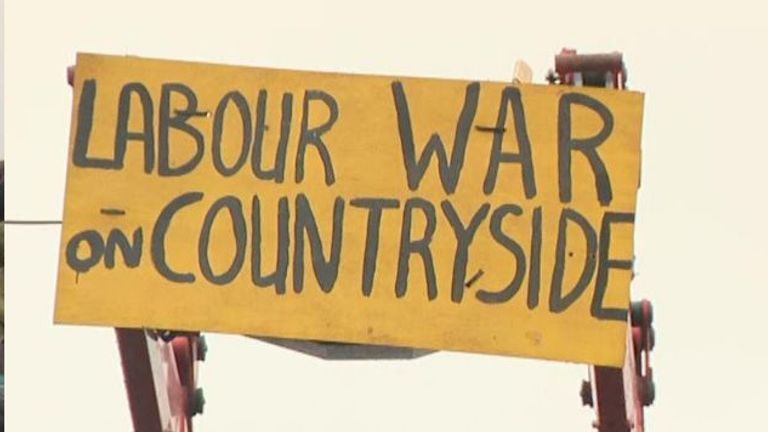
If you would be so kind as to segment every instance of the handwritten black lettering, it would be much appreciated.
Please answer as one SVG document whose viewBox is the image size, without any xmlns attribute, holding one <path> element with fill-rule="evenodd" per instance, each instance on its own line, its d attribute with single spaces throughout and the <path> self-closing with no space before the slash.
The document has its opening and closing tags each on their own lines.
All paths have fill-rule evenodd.
<svg viewBox="0 0 768 432">
<path fill-rule="evenodd" d="M 144 144 L 143 154 L 144 158 L 144 172 L 148 174 L 152 172 L 154 168 L 155 147 L 153 127 L 153 103 L 149 92 L 143 84 L 138 82 L 133 82 L 123 86 L 119 98 L 114 150 L 114 164 L 108 168 L 115 169 L 123 169 L 124 161 L 128 141 L 138 141 Z M 133 93 L 138 96 L 142 112 L 142 131 L 128 131 L 132 106 L 131 101 Z"/>
<path fill-rule="evenodd" d="M 167 83 L 162 85 L 160 104 L 158 144 L 158 175 L 172 177 L 187 174 L 196 168 L 202 159 L 204 152 L 204 138 L 201 132 L 188 122 L 193 113 L 197 112 L 198 104 L 197 98 L 192 88 L 180 83 Z M 170 129 L 176 129 L 190 136 L 194 140 L 195 150 L 192 156 L 183 163 L 175 167 L 171 167 L 171 143 L 169 137 Z M 172 117 L 171 112 L 172 98 L 175 93 L 185 99 L 185 106 L 181 109 L 176 109 Z"/>
<path fill-rule="evenodd" d="M 100 234 L 94 230 L 86 230 L 75 235 L 69 240 L 66 249 L 66 260 L 69 267 L 78 273 L 86 273 L 100 261 L 104 253 L 104 241 Z M 82 245 L 87 245 L 89 248 L 88 257 L 82 258 L 77 254 Z"/>
<path fill-rule="evenodd" d="M 302 122 L 295 167 L 295 179 L 296 183 L 301 183 L 304 178 L 304 156 L 308 145 L 313 145 L 319 154 L 325 170 L 325 181 L 326 185 L 332 185 L 335 181 L 335 175 L 330 155 L 322 136 L 327 133 L 338 119 L 339 115 L 339 109 L 336 100 L 329 94 L 323 91 L 317 90 L 307 90 L 304 96 Z M 309 128 L 309 124 L 310 106 L 312 101 L 319 101 L 325 104 L 330 114 L 329 119 L 319 126 Z"/>
<path fill-rule="evenodd" d="M 217 285 L 224 285 L 233 281 L 240 271 L 244 263 L 246 247 L 246 225 L 241 202 L 236 197 L 226 196 L 217 200 L 211 207 L 205 217 L 200 233 L 198 245 L 198 257 L 201 271 L 204 277 L 210 282 Z M 224 273 L 216 275 L 211 265 L 209 256 L 211 231 L 217 215 L 224 209 L 228 210 L 232 225 L 235 249 L 235 255 L 230 266 Z"/>
<path fill-rule="evenodd" d="M 634 213 L 626 213 L 606 212 L 603 217 L 601 225 L 599 247 L 599 257 L 595 291 L 591 307 L 591 314 L 594 318 L 605 320 L 626 321 L 627 317 L 627 308 L 607 308 L 603 306 L 603 302 L 608 286 L 608 278 L 610 269 L 614 269 L 631 271 L 633 266 L 633 260 L 627 259 L 610 259 L 611 229 L 612 224 L 634 224 Z"/>
<path fill-rule="evenodd" d="M 252 280 L 255 285 L 262 287 L 274 285 L 277 294 L 282 295 L 286 293 L 286 282 L 288 266 L 290 240 L 289 225 L 290 214 L 288 206 L 288 197 L 281 197 L 278 203 L 277 226 L 277 245 L 275 270 L 270 274 L 266 275 L 262 275 L 261 262 L 262 251 L 261 218 L 261 210 L 260 201 L 257 195 L 254 195 L 252 201 L 252 251 L 251 270 Z"/>
<path fill-rule="evenodd" d="M 397 297 L 400 298 L 406 295 L 410 268 L 410 254 L 417 254 L 421 256 L 424 266 L 428 299 L 433 301 L 437 296 L 437 286 L 433 258 L 429 247 L 436 228 L 436 218 L 434 206 L 429 201 L 419 198 L 410 198 L 405 203 L 401 232 L 395 291 Z M 422 212 L 426 220 L 426 224 L 421 239 L 415 240 L 411 239 L 411 232 L 413 213 L 417 209 Z"/>
<path fill-rule="evenodd" d="M 219 103 L 214 114 L 212 138 L 212 150 L 214 167 L 221 175 L 227 177 L 235 175 L 247 161 L 251 141 L 252 133 L 251 113 L 246 99 L 239 91 L 231 91 L 224 96 Z M 233 102 L 239 113 L 242 123 L 242 129 L 241 148 L 240 153 L 235 162 L 232 166 L 227 166 L 223 159 L 222 141 L 223 127 L 226 111 L 231 102 Z"/>
<path fill-rule="evenodd" d="M 263 155 L 264 137 L 267 129 L 266 122 L 266 116 L 267 90 L 263 89 L 259 91 L 256 112 L 256 123 L 251 164 L 254 175 L 258 178 L 264 180 L 273 180 L 277 183 L 283 183 L 285 174 L 286 160 L 286 155 L 292 120 L 293 100 L 293 94 L 288 92 L 283 94 L 282 103 L 282 112 L 280 125 L 280 135 L 276 150 L 273 168 L 268 170 L 262 169 L 261 166 Z"/>
<path fill-rule="evenodd" d="M 326 261 L 323 252 L 323 248 L 317 224 L 308 199 L 303 193 L 296 196 L 296 215 L 294 227 L 294 238 L 295 244 L 293 264 L 293 277 L 294 291 L 299 294 L 303 288 L 304 236 L 305 232 L 309 240 L 313 268 L 319 285 L 322 291 L 328 293 L 332 290 L 338 275 L 339 265 L 342 246 L 342 229 L 344 217 L 344 201 L 338 197 L 334 202 L 332 236 L 329 257 Z"/>
<path fill-rule="evenodd" d="M 155 268 L 158 273 L 169 281 L 179 283 L 193 283 L 196 279 L 192 273 L 178 273 L 170 268 L 166 260 L 166 236 L 172 220 L 175 215 L 182 209 L 202 200 L 204 194 L 200 192 L 187 192 L 173 199 L 161 212 L 153 228 L 151 243 L 151 250 L 152 260 Z"/>
<path fill-rule="evenodd" d="M 371 295 L 376 268 L 376 262 L 378 251 L 379 238 L 382 215 L 384 209 L 397 209 L 400 205 L 398 200 L 391 199 L 358 198 L 350 201 L 350 206 L 369 209 L 368 215 L 362 279 L 362 294 L 367 297 Z"/>
<path fill-rule="evenodd" d="M 472 217 L 468 225 L 465 227 L 454 208 L 449 201 L 444 200 L 441 204 L 443 211 L 453 230 L 456 239 L 457 245 L 454 258 L 451 298 L 452 302 L 457 303 L 461 303 L 465 287 L 466 270 L 469 250 L 471 244 L 479 227 L 480 223 L 484 220 L 488 213 L 490 208 L 489 204 L 483 204 Z"/>
<path fill-rule="evenodd" d="M 143 230 L 137 227 L 132 236 L 132 242 L 130 242 L 124 232 L 118 229 L 112 229 L 109 233 L 107 237 L 105 249 L 104 260 L 106 268 L 111 269 L 115 267 L 116 250 L 119 248 L 123 256 L 126 267 L 131 268 L 135 268 L 140 265 L 142 252 L 143 240 Z"/>
<path fill-rule="evenodd" d="M 523 187 L 527 199 L 531 199 L 536 196 L 536 188 L 530 140 L 528 134 L 524 109 L 519 88 L 513 87 L 506 87 L 502 93 L 498 114 L 498 118 L 495 131 L 500 131 L 494 134 L 493 145 L 488 168 L 483 187 L 483 192 L 487 195 L 491 194 L 495 188 L 500 163 L 519 163 L 522 171 Z M 503 152 L 502 147 L 506 121 L 508 104 L 512 107 L 515 134 L 518 147 L 518 153 Z"/>
<path fill-rule="evenodd" d="M 522 215 L 522 207 L 512 204 L 507 204 L 501 206 L 494 211 L 491 217 L 490 231 L 494 239 L 498 243 L 503 246 L 515 256 L 515 271 L 511 281 L 505 288 L 497 292 L 492 292 L 485 290 L 479 290 L 476 294 L 477 299 L 484 303 L 493 304 L 506 302 L 512 298 L 519 290 L 522 284 L 526 269 L 526 260 L 524 250 L 517 241 L 503 232 L 502 227 L 504 219 L 507 215 L 513 215 L 518 216 Z"/>
<path fill-rule="evenodd" d="M 610 179 L 605 165 L 597 152 L 597 147 L 604 143 L 613 131 L 613 116 L 610 110 L 598 100 L 581 93 L 566 93 L 560 98 L 558 116 L 558 172 L 560 201 L 568 204 L 571 200 L 571 152 L 575 150 L 581 152 L 587 159 L 593 171 L 595 178 L 595 184 L 599 201 L 604 207 L 612 202 L 612 191 Z M 600 132 L 590 138 L 573 138 L 572 133 L 572 105 L 579 105 L 592 110 L 600 116 L 603 124 Z"/>
<path fill-rule="evenodd" d="M 415 192 L 425 174 L 433 154 L 438 160 L 438 166 L 441 183 L 446 193 L 451 195 L 455 192 L 463 166 L 468 138 L 477 108 L 479 95 L 479 83 L 474 82 L 467 85 L 464 103 L 458 120 L 454 137 L 454 143 L 449 163 L 443 141 L 437 133 L 432 134 L 417 162 L 410 112 L 402 82 L 394 81 L 391 86 L 397 114 L 398 128 L 409 189 Z"/>
<path fill-rule="evenodd" d="M 597 237 L 594 230 L 585 217 L 573 209 L 565 208 L 561 214 L 559 225 L 556 249 L 556 258 L 554 266 L 549 302 L 549 311 L 557 313 L 563 312 L 579 298 L 588 287 L 594 273 L 596 260 L 595 255 L 597 251 Z M 579 227 L 585 239 L 586 245 L 585 261 L 579 280 L 569 293 L 563 296 L 563 283 L 566 266 L 566 251 L 568 246 L 567 233 L 568 222 L 573 222 Z"/>
</svg>

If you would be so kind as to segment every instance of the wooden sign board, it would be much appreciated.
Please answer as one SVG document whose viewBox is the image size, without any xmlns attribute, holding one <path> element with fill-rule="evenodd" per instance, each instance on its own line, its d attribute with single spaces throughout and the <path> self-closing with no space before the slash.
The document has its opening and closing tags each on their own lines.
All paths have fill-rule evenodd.
<svg viewBox="0 0 768 432">
<path fill-rule="evenodd" d="M 57 323 L 192 330 L 513 355 L 616 366 L 623 364 L 633 247 L 633 223 L 639 176 L 643 94 L 599 89 L 291 71 L 83 54 L 77 60 L 55 317 Z"/>
</svg>

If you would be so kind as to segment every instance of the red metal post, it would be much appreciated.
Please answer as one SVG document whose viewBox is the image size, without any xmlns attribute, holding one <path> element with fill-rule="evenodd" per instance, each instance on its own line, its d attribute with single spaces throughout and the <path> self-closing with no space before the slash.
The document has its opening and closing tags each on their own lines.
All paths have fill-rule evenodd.
<svg viewBox="0 0 768 432">
<path fill-rule="evenodd" d="M 198 336 L 192 335 L 175 336 L 171 341 L 165 341 L 154 332 L 134 329 L 116 329 L 118 343 L 133 424 L 135 432 L 192 432 L 192 416 L 202 411 L 202 397 L 196 386 L 196 362 L 198 358 Z"/>
<path fill-rule="evenodd" d="M 644 300 L 632 305 L 632 312 L 629 318 L 626 358 L 623 368 L 615 368 L 594 366 L 590 368 L 591 385 L 590 400 L 585 400 L 586 404 L 594 403 L 597 418 L 594 425 L 600 432 L 643 432 L 645 428 L 644 415 L 644 407 L 652 404 L 655 397 L 655 389 L 650 362 L 650 352 L 653 348 L 654 340 L 654 331 L 652 325 L 652 308 L 650 302 Z"/>
</svg>

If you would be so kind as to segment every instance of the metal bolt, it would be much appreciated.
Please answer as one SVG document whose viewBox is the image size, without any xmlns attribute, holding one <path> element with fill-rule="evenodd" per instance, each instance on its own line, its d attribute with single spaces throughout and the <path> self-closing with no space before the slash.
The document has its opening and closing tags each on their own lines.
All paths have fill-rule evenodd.
<svg viewBox="0 0 768 432">
<path fill-rule="evenodd" d="M 582 405 L 593 407 L 593 401 L 591 385 L 590 381 L 583 380 L 581 385 L 580 394 L 582 401 Z"/>
<path fill-rule="evenodd" d="M 653 322 L 653 307 L 651 302 L 647 300 L 642 300 L 635 302 L 631 302 L 630 313 L 631 311 L 631 322 L 633 326 L 639 327 L 646 326 L 650 326 Z M 644 310 L 647 304 L 647 316 Z"/>
<path fill-rule="evenodd" d="M 647 313 L 647 325 L 649 326 L 653 323 L 654 315 L 653 310 L 653 306 L 651 302 L 647 300 L 644 300 L 643 303 L 646 303 L 648 308 Z"/>
<path fill-rule="evenodd" d="M 202 388 L 197 388 L 194 392 L 190 394 L 189 401 L 189 405 L 188 410 L 190 417 L 194 416 L 198 414 L 203 414 L 204 409 L 205 401 Z"/>
<path fill-rule="evenodd" d="M 636 302 L 631 302 L 630 313 L 631 322 L 632 326 L 638 327 L 642 326 L 643 322 L 642 301 Z"/>
<path fill-rule="evenodd" d="M 645 377 L 642 382 L 642 401 L 644 406 L 651 406 L 655 399 L 655 384 L 653 380 L 649 377 Z"/>
<path fill-rule="evenodd" d="M 550 71 L 549 69 L 545 78 L 547 82 L 551 85 L 553 85 L 557 83 L 559 79 L 557 75 L 554 70 L 550 69 Z"/>
<path fill-rule="evenodd" d="M 197 342 L 196 346 L 197 350 L 197 359 L 200 361 L 205 361 L 208 348 L 205 336 L 202 335 L 197 338 Z"/>
</svg>

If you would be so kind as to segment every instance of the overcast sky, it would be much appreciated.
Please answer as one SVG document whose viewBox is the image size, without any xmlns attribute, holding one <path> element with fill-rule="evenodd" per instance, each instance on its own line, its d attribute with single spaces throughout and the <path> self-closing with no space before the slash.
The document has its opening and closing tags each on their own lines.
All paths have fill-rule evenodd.
<svg viewBox="0 0 768 432">
<path fill-rule="evenodd" d="M 656 404 L 646 411 L 647 430 L 757 430 L 765 421 L 768 351 L 764 344 L 768 231 L 765 227 L 768 144 L 764 135 L 766 87 L 761 78 L 766 67 L 764 11 L 749 2 L 643 2 L 553 1 L 543 2 L 479 1 L 463 2 L 390 0 L 383 2 L 303 1 L 238 2 L 148 1 L 6 1 L 4 19 L 6 219 L 61 219 L 71 103 L 65 72 L 79 51 L 283 68 L 504 81 L 511 79 L 515 59 L 527 60 L 541 83 L 556 54 L 564 45 L 585 52 L 623 51 L 629 72 L 629 86 L 646 94 L 643 134 L 643 170 L 636 224 L 636 271 L 631 297 L 652 299 L 656 310 L 657 347 L 652 356 L 657 388 Z M 209 336 L 209 360 L 202 365 L 201 378 L 208 402 L 195 430 L 334 431 L 509 431 L 589 431 L 593 413 L 581 405 L 577 390 L 588 369 L 580 365 L 476 355 L 442 353 L 409 362 L 329 363 L 237 336 Z M 110 329 L 52 325 L 59 231 L 57 226 L 9 226 L 6 231 L 6 423 L 8 430 L 130 431 L 131 425 L 114 334 Z"/>
</svg>

